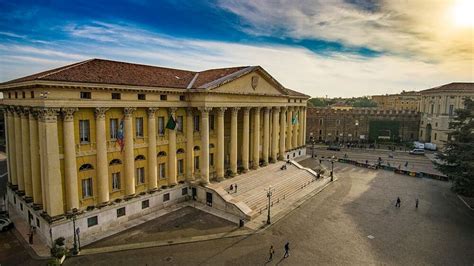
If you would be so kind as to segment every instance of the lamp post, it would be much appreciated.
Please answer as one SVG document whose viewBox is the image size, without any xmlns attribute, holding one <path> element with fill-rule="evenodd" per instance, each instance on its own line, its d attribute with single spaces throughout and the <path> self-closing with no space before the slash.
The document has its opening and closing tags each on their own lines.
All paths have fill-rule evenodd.
<svg viewBox="0 0 474 266">
<path fill-rule="evenodd" d="M 331 159 L 331 175 L 330 173 L 331 178 L 330 181 L 332 182 L 333 181 L 333 177 L 334 165 L 334 159 Z"/>
<path fill-rule="evenodd" d="M 72 219 L 73 223 L 73 234 L 74 238 L 73 249 L 73 255 L 77 255 L 79 251 L 77 243 L 76 231 L 78 232 L 80 230 L 76 230 L 76 223 L 75 225 L 76 219 L 76 217 L 78 212 L 77 208 L 73 208 L 75 209 L 72 209 L 72 214 L 71 212 L 68 216 L 69 219 Z M 79 229 L 78 227 L 77 229 Z"/>
<path fill-rule="evenodd" d="M 272 223 L 271 222 L 270 215 L 271 202 L 272 190 L 273 190 L 271 186 L 270 185 L 267 191 L 268 203 L 267 223 L 268 224 Z"/>
<path fill-rule="evenodd" d="M 314 158 L 314 141 L 315 143 L 314 138 L 312 135 L 312 134 L 311 132 L 310 141 L 312 145 L 311 150 L 312 148 L 312 156 L 310 157 Z"/>
</svg>

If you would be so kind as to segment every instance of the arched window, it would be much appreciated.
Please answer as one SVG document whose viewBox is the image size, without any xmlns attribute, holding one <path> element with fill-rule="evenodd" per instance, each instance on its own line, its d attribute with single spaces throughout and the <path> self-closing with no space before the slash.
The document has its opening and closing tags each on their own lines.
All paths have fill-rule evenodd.
<svg viewBox="0 0 474 266">
<path fill-rule="evenodd" d="M 162 151 L 160 151 L 157 156 L 158 157 L 162 157 L 167 155 L 166 152 Z"/>
<path fill-rule="evenodd" d="M 122 163 L 122 161 L 118 159 L 114 159 L 110 161 L 109 164 L 110 166 L 115 165 L 123 164 Z"/>
<path fill-rule="evenodd" d="M 144 155 L 139 155 L 135 157 L 135 161 L 144 160 L 146 159 Z"/>
<path fill-rule="evenodd" d="M 180 148 L 181 149 L 178 149 L 176 153 L 179 154 L 183 154 L 185 152 L 184 149 Z"/>
<path fill-rule="evenodd" d="M 84 164 L 80 166 L 79 171 L 84 171 L 94 169 L 92 165 L 90 164 Z"/>
<path fill-rule="evenodd" d="M 214 144 L 210 143 L 212 144 L 209 144 L 209 148 L 214 148 L 215 147 Z"/>
<path fill-rule="evenodd" d="M 200 149 L 200 147 L 198 146 L 196 146 L 192 149 L 195 151 L 199 151 Z"/>
</svg>

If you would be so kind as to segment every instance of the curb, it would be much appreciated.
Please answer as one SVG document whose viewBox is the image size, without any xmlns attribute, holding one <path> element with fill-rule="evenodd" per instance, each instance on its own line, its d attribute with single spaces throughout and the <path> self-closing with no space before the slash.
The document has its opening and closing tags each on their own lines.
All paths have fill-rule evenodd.
<svg viewBox="0 0 474 266">
<path fill-rule="evenodd" d="M 25 249 L 30 257 L 35 260 L 48 260 L 52 258 L 51 256 L 41 256 L 36 253 L 30 246 L 22 236 L 17 230 L 16 228 L 13 228 L 13 234 Z"/>
<path fill-rule="evenodd" d="M 461 196 L 457 194 L 457 196 L 468 208 L 472 211 L 474 211 L 474 207 L 473 209 Z"/>
</svg>

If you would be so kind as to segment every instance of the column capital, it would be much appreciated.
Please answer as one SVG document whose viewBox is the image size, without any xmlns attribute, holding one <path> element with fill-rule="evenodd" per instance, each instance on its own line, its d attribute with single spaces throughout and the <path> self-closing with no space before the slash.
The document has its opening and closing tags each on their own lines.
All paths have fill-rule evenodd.
<svg viewBox="0 0 474 266">
<path fill-rule="evenodd" d="M 105 119 L 105 116 L 106 112 L 110 109 L 106 107 L 98 107 L 96 108 L 95 109 L 95 115 L 96 119 Z"/>
<path fill-rule="evenodd" d="M 177 110 L 177 107 L 168 107 L 168 110 L 169 114 L 173 116 L 174 117 Z"/>
<path fill-rule="evenodd" d="M 273 106 L 275 107 L 272 107 L 272 111 L 277 112 L 279 112 L 281 108 L 277 106 Z"/>
<path fill-rule="evenodd" d="M 273 107 L 264 107 L 264 110 L 265 114 L 269 114 L 269 113 L 272 108 Z"/>
<path fill-rule="evenodd" d="M 30 114 L 31 108 L 29 107 L 20 107 L 20 116 L 27 118 L 29 117 L 29 112 Z"/>
<path fill-rule="evenodd" d="M 78 108 L 68 107 L 70 108 L 63 108 L 62 107 L 61 112 L 63 116 L 64 121 L 73 121 L 73 115 L 77 110 L 78 112 Z"/>
<path fill-rule="evenodd" d="M 288 109 L 288 107 L 287 106 L 283 106 L 281 107 L 280 107 L 282 112 L 286 112 Z"/>
<path fill-rule="evenodd" d="M 261 110 L 261 107 L 254 107 L 252 108 L 256 110 L 254 111 L 258 111 L 257 112 Z"/>
<path fill-rule="evenodd" d="M 198 110 L 203 114 L 208 114 L 212 109 L 212 107 L 198 107 Z"/>
<path fill-rule="evenodd" d="M 16 114 L 17 115 L 21 117 L 21 116 L 23 112 L 23 107 L 21 106 L 14 106 L 13 109 L 14 107 L 14 111 Z"/>
<path fill-rule="evenodd" d="M 136 108 L 132 107 L 127 107 L 123 109 L 123 110 L 125 117 L 131 117 L 136 110 Z"/>
<path fill-rule="evenodd" d="M 244 115 L 249 115 L 250 111 L 251 108 L 249 107 L 243 107 L 242 109 L 244 113 Z"/>
<path fill-rule="evenodd" d="M 239 107 L 232 107 L 231 109 L 232 115 L 237 115 L 239 110 L 242 108 Z"/>
<path fill-rule="evenodd" d="M 157 112 L 159 108 L 157 107 L 151 107 L 147 109 L 148 118 L 149 117 L 154 117 L 156 112 Z"/>
<path fill-rule="evenodd" d="M 60 109 L 58 108 L 51 108 L 43 107 L 45 108 L 40 108 L 36 109 L 38 113 L 38 118 L 39 116 L 40 121 L 45 122 L 55 122 L 57 121 L 57 117 L 59 113 Z"/>
<path fill-rule="evenodd" d="M 191 107 L 187 107 L 186 110 L 186 115 L 189 116 L 193 116 L 194 112 L 195 112 L 195 108 Z"/>
<path fill-rule="evenodd" d="M 220 116 L 224 116 L 225 112 L 227 108 L 225 107 L 220 107 L 216 108 L 217 110 L 217 114 Z"/>
</svg>

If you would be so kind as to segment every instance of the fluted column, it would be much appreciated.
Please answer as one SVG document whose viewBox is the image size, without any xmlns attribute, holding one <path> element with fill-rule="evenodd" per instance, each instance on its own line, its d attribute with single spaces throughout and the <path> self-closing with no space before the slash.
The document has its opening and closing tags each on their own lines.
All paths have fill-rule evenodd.
<svg viewBox="0 0 474 266">
<path fill-rule="evenodd" d="M 286 112 L 287 108 L 286 107 L 282 107 L 280 114 L 280 126 L 279 153 L 279 159 L 281 160 L 285 160 L 285 155 L 286 147 L 285 143 L 286 139 L 286 122 L 287 120 L 286 116 Z"/>
<path fill-rule="evenodd" d="M 42 108 L 40 111 L 40 117 L 42 125 L 40 128 L 43 132 L 41 140 L 42 144 L 40 147 L 44 149 L 42 153 L 43 158 L 42 161 L 42 170 L 44 182 L 44 186 L 46 187 L 46 193 L 43 198 L 47 201 L 46 208 L 47 213 L 52 217 L 64 214 L 63 185 L 60 168 L 59 150 L 58 135 L 57 116 L 59 113 L 59 109 L 55 108 Z"/>
<path fill-rule="evenodd" d="M 22 149 L 22 143 L 21 122 L 21 112 L 22 112 L 20 107 L 16 107 L 16 112 L 14 116 L 15 139 L 15 148 L 16 158 L 15 156 L 16 161 L 16 165 L 17 173 L 18 190 L 24 192 L 25 188 L 24 179 L 23 167 L 24 168 L 23 162 Z"/>
<path fill-rule="evenodd" d="M 158 108 L 148 108 L 147 112 L 148 116 L 148 156 L 147 160 L 148 166 L 148 189 L 156 189 L 158 184 L 157 177 L 157 155 L 156 142 L 157 144 L 156 137 L 156 119 L 155 114 Z"/>
<path fill-rule="evenodd" d="M 306 109 L 307 108 L 303 107 L 301 109 L 302 118 L 300 130 L 301 134 L 301 146 L 306 146 Z"/>
<path fill-rule="evenodd" d="M 226 108 L 217 108 L 217 148 L 216 167 L 217 180 L 222 180 L 224 177 L 224 117 Z"/>
<path fill-rule="evenodd" d="M 288 107 L 287 114 L 287 121 L 286 144 L 286 150 L 288 151 L 292 149 L 293 148 L 292 145 L 292 120 L 293 116 L 292 107 Z"/>
<path fill-rule="evenodd" d="M 23 172 L 25 191 L 25 196 L 29 198 L 33 197 L 31 174 L 31 169 L 30 148 L 29 115 L 30 111 L 28 107 L 23 107 L 21 115 L 21 132 L 22 144 L 23 166 Z"/>
<path fill-rule="evenodd" d="M 137 108 L 124 108 L 124 161 L 125 183 L 125 193 L 127 196 L 135 194 L 135 173 L 134 157 L 133 122 L 133 113 Z"/>
<path fill-rule="evenodd" d="M 237 144 L 238 126 L 238 112 L 239 108 L 235 107 L 231 109 L 231 135 L 230 156 L 230 168 L 233 176 L 237 174 L 237 164 L 238 148 Z"/>
<path fill-rule="evenodd" d="M 15 111 L 13 107 L 8 107 L 6 111 L 7 115 L 7 136 L 8 152 L 8 156 L 9 174 L 8 172 L 9 180 L 12 185 L 18 185 L 17 178 L 16 158 L 15 153 L 16 153 L 15 144 L 15 130 L 14 117 Z"/>
<path fill-rule="evenodd" d="M 176 129 L 167 129 L 168 131 L 168 172 L 169 176 L 168 177 L 168 181 L 170 185 L 174 185 L 177 184 L 177 169 L 176 148 Z M 173 117 L 174 120 L 175 119 L 175 115 L 177 108 L 171 107 L 173 108 L 168 108 L 169 116 Z"/>
<path fill-rule="evenodd" d="M 299 120 L 299 116 L 300 116 L 298 107 L 295 107 L 294 113 L 295 119 L 295 124 L 292 124 L 293 133 L 292 134 L 293 139 L 292 140 L 292 146 L 293 148 L 297 148 L 298 146 L 298 132 Z"/>
<path fill-rule="evenodd" d="M 268 107 L 264 108 L 264 114 L 263 121 L 264 119 L 263 138 L 263 149 L 262 153 L 263 159 L 263 164 L 264 166 L 268 165 L 269 158 L 270 138 L 270 109 L 271 108 Z"/>
<path fill-rule="evenodd" d="M 250 126 L 250 108 L 248 107 L 244 107 L 243 110 L 243 120 L 242 141 L 242 161 L 243 171 L 244 173 L 248 171 L 249 169 L 249 142 L 250 134 L 249 130 Z"/>
<path fill-rule="evenodd" d="M 274 107 L 272 111 L 272 137 L 271 156 L 271 163 L 275 163 L 277 159 L 278 151 L 279 147 L 278 146 L 278 133 L 279 113 L 279 107 Z"/>
<path fill-rule="evenodd" d="M 301 107 L 300 108 L 299 114 L 300 112 L 299 119 L 299 127 L 298 138 L 299 136 L 298 142 L 298 146 L 301 147 L 305 145 L 304 140 L 304 123 L 305 119 L 304 114 L 304 109 L 305 108 Z"/>
<path fill-rule="evenodd" d="M 200 108 L 201 114 L 201 155 L 200 165 L 201 173 L 201 184 L 205 184 L 209 183 L 209 113 L 211 110 L 211 108 L 203 107 L 204 108 Z"/>
<path fill-rule="evenodd" d="M 77 108 L 62 108 L 63 120 L 63 136 L 64 158 L 64 168 L 66 196 L 66 200 L 67 210 L 70 211 L 75 208 L 79 208 L 78 185 L 76 156 L 75 145 L 74 118 L 74 114 L 77 110 Z M 100 167 L 103 167 L 97 162 L 97 171 L 100 171 Z M 100 154 L 98 149 L 97 154 Z M 96 146 L 99 148 L 99 144 Z M 98 176 L 99 179 L 99 173 Z"/>
<path fill-rule="evenodd" d="M 32 184 L 33 196 L 33 204 L 42 204 L 42 194 L 41 179 L 40 156 L 39 140 L 38 129 L 38 123 L 37 119 L 38 117 L 38 113 L 36 110 L 32 110 L 29 115 L 30 143 L 31 167 Z M 77 196 L 77 190 L 76 193 Z"/>
<path fill-rule="evenodd" d="M 99 204 L 109 202 L 109 193 L 108 170 L 107 150 L 106 129 L 106 123 L 105 119 L 108 108 L 103 107 L 99 107 L 95 109 L 96 125 L 96 144 L 97 176 L 98 190 L 98 196 L 97 200 Z"/>
<path fill-rule="evenodd" d="M 186 178 L 189 182 L 190 181 L 194 180 L 194 120 L 193 122 L 194 117 L 193 108 L 187 108 L 186 111 Z"/>
<path fill-rule="evenodd" d="M 260 140 L 260 107 L 255 107 L 254 110 L 254 127 L 253 134 L 254 132 L 253 139 L 253 163 L 252 168 L 256 170 L 259 166 L 260 154 L 259 156 Z"/>
</svg>

